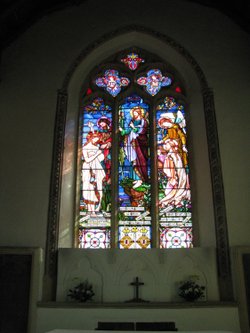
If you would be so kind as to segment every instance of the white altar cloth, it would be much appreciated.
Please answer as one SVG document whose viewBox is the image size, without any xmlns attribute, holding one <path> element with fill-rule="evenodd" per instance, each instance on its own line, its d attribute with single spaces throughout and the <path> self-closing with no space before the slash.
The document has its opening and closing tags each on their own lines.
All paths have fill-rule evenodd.
<svg viewBox="0 0 250 333">
<path fill-rule="evenodd" d="M 89 330 L 72 330 L 60 329 L 56 329 L 51 331 L 45 332 L 48 333 L 95 333 L 93 332 L 98 333 L 157 333 L 157 331 L 115 331 L 111 330 L 113 331 Z M 222 330 L 217 331 L 213 330 L 214 331 L 209 331 L 205 330 L 207 331 L 177 331 L 179 333 L 235 333 L 231 331 L 220 331 Z M 167 331 L 165 332 L 172 333 L 170 332 L 175 333 L 176 331 Z M 162 333 L 164 331 L 158 331 L 158 333 Z"/>
</svg>

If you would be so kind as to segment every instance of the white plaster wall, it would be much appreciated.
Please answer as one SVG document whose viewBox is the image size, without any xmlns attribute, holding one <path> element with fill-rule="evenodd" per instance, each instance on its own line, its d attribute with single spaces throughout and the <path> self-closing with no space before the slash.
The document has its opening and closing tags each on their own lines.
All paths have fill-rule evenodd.
<svg viewBox="0 0 250 333">
<path fill-rule="evenodd" d="M 158 249 L 154 249 L 141 251 L 135 250 L 126 251 L 113 249 L 101 250 L 87 250 L 83 251 L 80 249 L 59 249 L 57 293 L 57 301 L 62 302 L 71 301 L 67 296 L 70 289 L 87 279 L 92 284 L 95 294 L 93 298 L 93 302 L 98 303 L 116 302 L 121 303 L 132 300 L 135 296 L 134 289 L 130 284 L 137 276 L 140 282 L 145 284 L 139 288 L 139 298 L 152 302 L 179 302 L 183 300 L 178 296 L 179 283 L 190 279 L 196 276 L 198 284 L 205 286 L 205 296 L 201 301 L 219 301 L 219 296 L 217 282 L 216 255 L 215 250 L 211 248 L 195 248 L 188 251 L 184 249 L 166 251 Z"/>
</svg>

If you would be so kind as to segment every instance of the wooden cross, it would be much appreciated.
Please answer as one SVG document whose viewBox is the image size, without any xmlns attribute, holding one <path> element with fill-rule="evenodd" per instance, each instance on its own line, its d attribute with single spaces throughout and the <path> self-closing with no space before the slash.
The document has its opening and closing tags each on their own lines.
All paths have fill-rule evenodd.
<svg viewBox="0 0 250 333">
<path fill-rule="evenodd" d="M 139 278 L 137 276 L 135 279 L 135 282 L 132 282 L 129 284 L 135 287 L 135 296 L 134 300 L 135 302 L 140 300 L 139 297 L 139 288 L 141 285 L 145 285 L 144 284 L 143 282 L 139 282 Z"/>
<path fill-rule="evenodd" d="M 139 299 L 139 287 L 145 284 L 143 282 L 139 282 L 139 279 L 140 278 L 136 277 L 134 282 L 132 282 L 129 284 L 135 287 L 135 298 L 134 298 L 131 300 L 126 302 L 148 302 L 144 300 L 143 301 L 140 297 Z"/>
</svg>

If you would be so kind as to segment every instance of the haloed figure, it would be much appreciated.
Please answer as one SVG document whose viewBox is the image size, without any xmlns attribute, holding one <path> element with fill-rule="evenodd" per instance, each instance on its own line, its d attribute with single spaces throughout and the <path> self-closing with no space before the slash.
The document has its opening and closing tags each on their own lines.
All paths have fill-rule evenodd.
<svg viewBox="0 0 250 333">
<path fill-rule="evenodd" d="M 83 200 L 86 205 L 89 212 L 96 212 L 100 211 L 101 202 L 103 194 L 103 181 L 105 174 L 101 163 L 104 159 L 104 155 L 102 151 L 99 147 L 99 134 L 96 132 L 89 132 L 87 136 L 87 140 L 86 144 L 82 148 L 83 161 L 82 168 L 82 192 Z"/>
<path fill-rule="evenodd" d="M 168 181 L 165 190 L 165 197 L 160 200 L 160 206 L 166 206 L 170 203 L 172 203 L 176 206 L 180 206 L 183 200 L 190 200 L 190 192 L 188 178 L 185 168 L 183 166 L 182 158 L 178 151 L 178 141 L 173 139 L 167 139 L 164 143 L 163 147 L 162 147 L 166 154 L 163 166 L 163 172 L 167 177 Z"/>
<path fill-rule="evenodd" d="M 145 110 L 141 106 L 137 106 L 132 108 L 130 112 L 131 118 L 132 118 L 129 124 L 129 128 L 125 130 L 121 128 L 120 129 L 122 135 L 126 135 L 124 150 L 127 157 L 128 161 L 132 163 L 134 172 L 133 178 L 135 179 L 134 187 L 140 186 L 142 182 L 147 182 L 148 178 L 147 170 L 148 156 L 148 122 L 146 118 Z"/>
<path fill-rule="evenodd" d="M 111 123 L 110 119 L 104 116 L 103 116 L 98 119 L 97 124 L 97 125 L 99 129 L 99 143 L 104 155 L 104 163 L 106 175 L 106 182 L 110 184 L 111 178 L 110 180 L 111 174 L 111 145 L 112 141 L 111 134 L 112 130 Z"/>
<path fill-rule="evenodd" d="M 181 207 L 183 200 L 190 200 L 190 190 L 189 179 L 187 171 L 187 159 L 186 136 L 180 125 L 176 123 L 176 118 L 173 113 L 162 114 L 162 115 L 158 122 L 159 126 L 163 129 L 167 131 L 158 150 L 158 166 L 166 177 L 167 181 L 165 189 L 165 197 L 160 200 L 160 206 L 166 206 L 170 203 Z"/>
</svg>

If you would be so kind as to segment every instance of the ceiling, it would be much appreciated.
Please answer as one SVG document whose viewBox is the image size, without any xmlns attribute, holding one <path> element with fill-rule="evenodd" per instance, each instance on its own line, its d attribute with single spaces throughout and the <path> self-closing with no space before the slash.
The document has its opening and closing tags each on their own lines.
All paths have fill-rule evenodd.
<svg viewBox="0 0 250 333">
<path fill-rule="evenodd" d="M 0 0 L 0 40 L 3 48 L 10 44 L 14 40 L 41 17 L 49 13 L 63 8 L 67 6 L 77 6 L 87 0 Z M 250 34 L 250 0 L 184 0 L 186 1 L 195 2 L 205 6 L 216 8 L 228 16 L 244 30 Z"/>
</svg>

